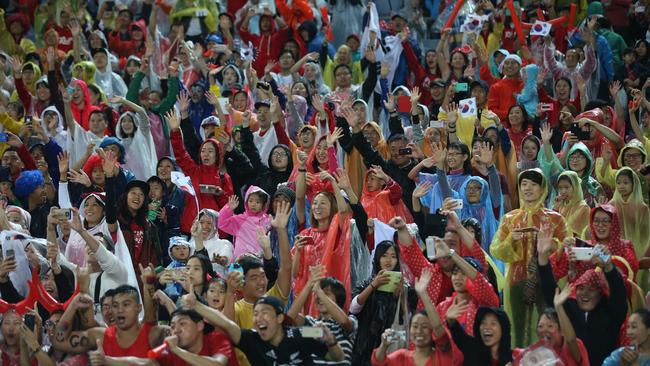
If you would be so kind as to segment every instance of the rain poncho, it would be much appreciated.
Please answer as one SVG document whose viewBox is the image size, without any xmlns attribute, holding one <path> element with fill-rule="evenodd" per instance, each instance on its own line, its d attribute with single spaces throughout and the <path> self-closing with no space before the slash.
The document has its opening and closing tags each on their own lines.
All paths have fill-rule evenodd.
<svg viewBox="0 0 650 366">
<path fill-rule="evenodd" d="M 518 104 L 523 106 L 529 116 L 537 116 L 537 109 L 539 100 L 537 92 L 537 84 L 538 66 L 535 64 L 529 64 L 522 69 L 522 73 L 526 73 L 526 79 L 522 92 L 517 94 L 516 99 Z"/>
<path fill-rule="evenodd" d="M 644 256 L 650 237 L 650 211 L 648 207 L 644 202 L 639 177 L 630 167 L 623 167 L 617 172 L 616 179 L 624 172 L 632 173 L 633 181 L 633 190 L 630 196 L 626 200 L 622 197 L 618 190 L 615 191 L 612 199 L 609 203 L 615 206 L 623 229 L 622 238 L 632 241 L 637 257 L 640 258 Z M 644 290 L 648 291 L 648 285 L 646 280 L 645 283 L 638 282 Z"/>
<path fill-rule="evenodd" d="M 605 162 L 601 156 L 596 159 L 596 165 L 595 170 L 598 181 L 614 190 L 615 188 L 615 177 L 619 169 L 612 168 L 611 162 Z M 647 152 L 642 142 L 636 139 L 632 139 L 623 147 L 618 155 L 617 163 L 619 167 L 625 166 L 624 165 L 623 157 L 627 149 L 635 149 L 639 151 L 642 156 L 642 166 L 645 166 L 648 162 Z M 648 196 L 648 190 L 649 188 L 646 179 L 637 172 L 639 177 L 643 196 L 646 200 Z"/>
<path fill-rule="evenodd" d="M 41 123 L 43 130 L 47 135 L 55 141 L 59 146 L 64 147 L 66 146 L 67 136 L 67 132 L 64 128 L 64 120 L 61 114 L 55 106 L 51 106 L 42 111 L 41 116 Z M 47 112 L 51 112 L 56 114 L 58 121 L 58 123 L 54 131 L 52 131 L 47 127 L 45 116 Z"/>
<path fill-rule="evenodd" d="M 498 219 L 494 214 L 494 208 L 489 186 L 487 181 L 477 176 L 471 176 L 461 185 L 457 193 L 463 201 L 463 207 L 460 211 L 459 219 L 463 220 L 471 217 L 477 219 L 481 224 L 482 241 L 481 242 L 482 246 L 485 250 L 489 250 L 489 246 L 492 242 L 492 239 L 498 228 Z M 481 193 L 479 202 L 474 203 L 470 203 L 465 192 L 470 182 L 477 182 L 481 184 Z M 499 218 L 502 213 L 502 195 L 501 197 Z"/>
<path fill-rule="evenodd" d="M 490 253 L 496 258 L 506 263 L 506 284 L 504 290 L 504 307 L 512 320 L 513 328 L 513 346 L 524 347 L 536 341 L 536 330 L 534 325 L 537 324 L 538 316 L 545 307 L 544 300 L 540 293 L 536 254 L 537 234 L 533 232 L 524 232 L 522 240 L 516 242 L 512 236 L 514 231 L 529 228 L 552 230 L 553 248 L 557 248 L 567 235 L 566 224 L 563 217 L 557 212 L 544 208 L 544 202 L 548 193 L 548 189 L 546 177 L 539 168 L 521 172 L 518 178 L 519 186 L 522 179 L 529 177 L 541 182 L 541 194 L 535 202 L 529 202 L 520 197 L 520 208 L 511 211 L 504 215 L 490 247 Z"/>
<path fill-rule="evenodd" d="M 360 198 L 361 203 L 369 218 L 376 218 L 383 222 L 389 222 L 393 217 L 400 216 L 408 223 L 413 223 L 413 217 L 401 198 L 402 194 L 401 187 L 395 182 L 391 180 L 386 186 L 374 191 L 369 191 L 367 184 L 367 180 L 372 171 L 367 171 L 364 177 L 364 185 L 362 194 Z"/>
<path fill-rule="evenodd" d="M 125 97 L 127 93 L 128 89 L 122 78 L 117 73 L 113 72 L 111 63 L 108 61 L 104 71 L 97 69 L 95 73 L 95 79 L 97 84 L 102 90 L 106 96 L 109 99 L 115 96 L 120 96 Z"/>
<path fill-rule="evenodd" d="M 583 232 L 587 229 L 589 222 L 589 212 L 590 208 L 584 200 L 581 184 L 581 180 L 576 172 L 570 171 L 564 171 L 558 176 L 558 180 L 563 177 L 567 177 L 570 181 L 573 190 L 572 195 L 569 200 L 563 201 L 554 207 L 553 208 L 561 214 L 565 219 L 567 223 L 567 230 L 575 236 L 578 237 L 583 237 Z"/>
<path fill-rule="evenodd" d="M 207 239 L 203 239 L 203 244 L 211 260 L 216 256 L 227 257 L 230 263 L 233 259 L 233 255 L 234 249 L 232 244 L 229 240 L 220 239 L 218 236 L 218 229 L 217 231 L 219 214 L 217 211 L 210 209 L 202 209 L 198 215 L 199 220 L 205 215 L 210 217 L 213 221 L 212 230 Z M 195 240 L 193 237 L 189 242 L 196 248 Z"/>
<path fill-rule="evenodd" d="M 568 151 L 563 158 L 565 162 L 564 166 L 569 167 L 569 158 L 575 153 L 581 153 L 587 158 L 587 165 L 581 177 L 581 185 L 585 201 L 592 207 L 596 197 L 603 194 L 603 189 L 599 182 L 591 176 L 594 166 L 593 157 L 588 147 L 583 142 L 578 142 L 570 147 Z M 557 177 L 565 170 L 556 154 L 554 154 L 550 157 L 546 156 L 544 147 L 538 154 L 538 159 L 540 166 L 546 177 L 550 177 L 551 186 L 556 188 Z M 554 188 L 550 196 L 550 202 L 554 200 L 556 193 Z"/>
<path fill-rule="evenodd" d="M 140 113 L 126 112 L 119 117 L 116 129 L 116 136 L 121 139 L 121 143 L 126 151 L 124 168 L 132 172 L 138 180 L 145 180 L 156 174 L 156 166 L 157 160 L 154 142 L 150 130 L 150 126 L 148 117 L 146 113 Z M 134 133 L 133 137 L 126 137 L 121 126 L 123 121 L 128 116 L 133 121 L 134 129 Z"/>
<path fill-rule="evenodd" d="M 271 216 L 266 212 L 270 204 L 271 198 L 267 193 L 258 187 L 254 186 L 250 186 L 245 195 L 244 202 L 245 212 L 235 216 L 229 205 L 224 205 L 219 212 L 218 229 L 234 236 L 234 247 L 235 245 L 234 257 L 236 258 L 243 254 L 248 253 L 258 254 L 263 251 L 257 240 L 257 230 L 262 230 L 265 234 L 270 228 Z M 257 212 L 253 212 L 248 205 L 248 199 L 252 193 L 258 193 L 266 196 L 266 201 L 261 211 Z"/>
<path fill-rule="evenodd" d="M 327 58 L 324 69 L 323 76 L 324 81 L 330 88 L 334 88 L 336 83 L 335 82 L 334 71 L 340 63 L 338 60 L 339 58 L 339 53 L 343 47 L 349 48 L 346 44 L 339 47 L 334 59 Z M 364 79 L 364 75 L 362 70 L 360 61 L 353 61 L 352 59 L 351 63 L 347 64 L 352 70 L 352 84 L 361 84 Z M 350 56 L 353 51 L 349 50 Z"/>
</svg>

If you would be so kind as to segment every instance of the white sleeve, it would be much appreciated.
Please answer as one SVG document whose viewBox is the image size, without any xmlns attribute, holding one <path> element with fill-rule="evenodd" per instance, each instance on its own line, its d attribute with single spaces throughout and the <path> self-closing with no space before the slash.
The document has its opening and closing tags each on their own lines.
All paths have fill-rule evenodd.
<svg viewBox="0 0 650 366">
<path fill-rule="evenodd" d="M 116 256 L 105 248 L 104 245 L 100 244 L 98 249 L 95 254 L 98 262 L 103 271 L 109 274 L 117 276 L 124 273 L 124 279 L 126 279 L 126 268 L 122 262 L 118 260 Z"/>
<path fill-rule="evenodd" d="M 68 183 L 67 181 L 65 182 L 59 182 L 58 191 L 58 201 L 61 208 L 72 208 L 72 205 L 70 199 L 68 188 Z"/>
<path fill-rule="evenodd" d="M 357 314 L 361 312 L 364 306 L 364 305 L 359 304 L 357 300 L 358 299 L 358 295 L 352 299 L 352 300 L 350 304 L 349 311 L 350 314 Z"/>
</svg>

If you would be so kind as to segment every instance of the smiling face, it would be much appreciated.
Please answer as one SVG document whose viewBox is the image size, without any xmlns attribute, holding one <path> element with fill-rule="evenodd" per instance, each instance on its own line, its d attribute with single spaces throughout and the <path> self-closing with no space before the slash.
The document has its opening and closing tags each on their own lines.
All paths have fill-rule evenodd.
<svg viewBox="0 0 650 366">
<path fill-rule="evenodd" d="M 199 224 L 201 229 L 202 239 L 207 240 L 211 236 L 215 229 L 214 225 L 214 221 L 212 217 L 206 214 L 203 214 L 199 220 Z"/>
<path fill-rule="evenodd" d="M 599 209 L 594 213 L 592 222 L 594 229 L 594 233 L 597 240 L 604 242 L 609 240 L 611 230 L 611 226 L 612 220 L 610 215 L 601 209 Z"/>
<path fill-rule="evenodd" d="M 381 137 L 377 131 L 370 125 L 366 125 L 363 129 L 363 134 L 371 145 L 371 146 L 376 147 L 379 142 Z"/>
<path fill-rule="evenodd" d="M 525 178 L 521 180 L 520 187 L 520 194 L 522 198 L 523 196 L 524 201 L 531 203 L 538 201 L 541 196 L 542 192 L 542 187 L 534 181 Z"/>
<path fill-rule="evenodd" d="M 271 305 L 263 304 L 258 304 L 254 306 L 253 315 L 253 320 L 254 328 L 262 340 L 267 342 L 274 338 L 278 332 L 282 332 L 282 324 L 284 317 L 282 314 L 277 314 L 275 309 Z"/>
<path fill-rule="evenodd" d="M 411 320 L 410 329 L 410 334 L 411 340 L 414 344 L 416 348 L 426 348 L 430 349 L 433 343 L 431 333 L 432 335 L 432 330 L 431 323 L 427 316 L 420 314 L 415 314 Z"/>
<path fill-rule="evenodd" d="M 576 298 L 578 305 L 579 309 L 585 312 L 592 311 L 596 307 L 600 300 L 602 296 L 600 289 L 586 284 L 577 286 L 576 291 Z"/>
<path fill-rule="evenodd" d="M 103 113 L 99 112 L 95 113 L 92 113 L 89 118 L 89 131 L 98 136 L 103 136 L 104 132 L 107 127 L 106 119 Z"/>
<path fill-rule="evenodd" d="M 452 55 L 451 60 L 451 64 L 452 68 L 457 69 L 463 69 L 466 65 L 465 59 L 461 53 L 460 52 L 456 52 Z"/>
<path fill-rule="evenodd" d="M 254 268 L 250 269 L 246 272 L 243 290 L 244 296 L 246 299 L 250 299 L 254 301 L 264 296 L 267 290 L 268 280 L 263 268 Z"/>
<path fill-rule="evenodd" d="M 314 81 L 316 78 L 318 74 L 318 70 L 317 69 L 318 65 L 314 63 L 309 62 L 305 64 L 304 69 L 304 77 L 309 81 Z"/>
<path fill-rule="evenodd" d="M 647 327 L 643 320 L 643 317 L 638 314 L 634 313 L 629 317 L 627 324 L 626 333 L 631 345 L 639 346 L 647 342 L 650 335 L 650 328 Z"/>
<path fill-rule="evenodd" d="M 450 148 L 447 153 L 446 160 L 448 166 L 450 170 L 455 170 L 462 169 L 466 160 L 468 159 L 468 155 L 464 154 L 459 150 L 452 148 Z"/>
<path fill-rule="evenodd" d="M 54 274 L 52 270 L 48 270 L 48 271 L 45 275 L 41 277 L 41 281 L 45 290 L 49 294 L 54 298 L 58 298 L 58 290 L 57 286 L 55 282 Z"/>
<path fill-rule="evenodd" d="M 145 195 L 143 191 L 140 187 L 133 187 L 128 191 L 127 196 L 127 206 L 130 210 L 135 211 L 139 210 L 143 205 L 145 201 Z"/>
<path fill-rule="evenodd" d="M 366 187 L 369 192 L 374 192 L 378 190 L 382 189 L 383 185 L 384 185 L 384 181 L 378 178 L 375 174 L 371 173 L 367 175 L 366 182 Z"/>
<path fill-rule="evenodd" d="M 580 176 L 583 176 L 584 172 L 587 167 L 587 159 L 585 155 L 580 151 L 574 151 L 569 157 L 569 168 Z"/>
<path fill-rule="evenodd" d="M 247 101 L 247 96 L 245 92 L 237 92 L 233 97 L 233 102 L 232 100 L 233 108 L 236 110 L 242 112 L 246 110 L 248 99 Z"/>
<path fill-rule="evenodd" d="M 512 108 L 511 108 L 508 114 L 508 120 L 511 126 L 515 127 L 520 127 L 523 123 L 523 111 L 521 107 L 517 106 Z"/>
<path fill-rule="evenodd" d="M 624 166 L 628 166 L 634 170 L 638 170 L 642 167 L 643 163 L 643 156 L 640 150 L 633 148 L 629 148 L 624 151 L 623 156 L 623 162 Z"/>
<path fill-rule="evenodd" d="M 94 167 L 91 173 L 91 179 L 92 183 L 99 186 L 103 186 L 105 182 L 105 174 L 102 167 L 101 166 L 97 166 L 95 167 Z"/>
<path fill-rule="evenodd" d="M 332 204 L 326 195 L 322 193 L 318 193 L 314 198 L 312 204 L 312 214 L 314 218 L 319 222 L 323 221 L 328 223 L 331 218 L 332 208 Z"/>
<path fill-rule="evenodd" d="M 328 148 L 327 143 L 325 139 L 322 139 L 318 144 L 316 148 L 316 152 L 315 156 L 317 161 L 320 165 L 326 165 L 328 162 L 328 154 L 327 152 Z"/>
<path fill-rule="evenodd" d="M 158 177 L 164 181 L 169 181 L 171 178 L 171 173 L 174 169 L 172 162 L 166 159 L 160 162 L 157 168 L 157 173 Z"/>
<path fill-rule="evenodd" d="M 298 95 L 303 97 L 306 98 L 308 97 L 307 92 L 307 90 L 305 86 L 302 82 L 297 82 L 292 85 L 291 93 L 294 95 Z"/>
<path fill-rule="evenodd" d="M 554 319 L 548 315 L 544 313 L 539 319 L 537 327 L 537 334 L 539 339 L 553 346 L 557 347 L 562 345 L 562 336 L 560 330 L 559 323 Z"/>
<path fill-rule="evenodd" d="M 570 85 L 566 80 L 562 79 L 556 82 L 555 87 L 555 94 L 557 99 L 560 100 L 568 100 L 570 97 L 571 86 Z"/>
<path fill-rule="evenodd" d="M 84 217 L 86 221 L 90 227 L 94 227 L 96 225 L 100 222 L 104 215 L 104 206 L 99 203 L 95 197 L 92 196 L 87 198 L 84 202 Z"/>
<path fill-rule="evenodd" d="M 132 136 L 135 131 L 135 125 L 133 120 L 130 115 L 125 115 L 121 120 L 120 124 L 123 132 L 126 136 Z"/>
<path fill-rule="evenodd" d="M 487 313 L 483 318 L 480 323 L 479 330 L 480 336 L 483 343 L 486 347 L 491 347 L 499 344 L 502 336 L 502 328 L 497 316 L 491 313 Z"/>
</svg>

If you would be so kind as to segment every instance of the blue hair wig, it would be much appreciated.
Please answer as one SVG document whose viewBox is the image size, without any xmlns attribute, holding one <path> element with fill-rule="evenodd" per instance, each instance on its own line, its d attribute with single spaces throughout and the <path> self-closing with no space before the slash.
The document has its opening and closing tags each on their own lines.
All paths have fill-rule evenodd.
<svg viewBox="0 0 650 366">
<path fill-rule="evenodd" d="M 100 148 L 106 148 L 104 147 L 111 145 L 117 145 L 120 151 L 120 156 L 118 160 L 119 164 L 125 164 L 125 149 L 118 138 L 114 137 L 105 137 L 102 141 L 100 145 Z"/>
<path fill-rule="evenodd" d="M 16 196 L 21 197 L 26 197 L 33 192 L 40 186 L 44 185 L 44 179 L 41 172 L 38 170 L 28 170 L 22 172 L 17 179 L 15 183 L 15 192 Z"/>
</svg>

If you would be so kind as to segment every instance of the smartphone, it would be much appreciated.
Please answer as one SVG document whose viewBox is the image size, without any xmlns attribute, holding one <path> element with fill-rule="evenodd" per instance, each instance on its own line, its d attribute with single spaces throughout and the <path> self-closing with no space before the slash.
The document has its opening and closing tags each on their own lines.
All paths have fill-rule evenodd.
<svg viewBox="0 0 650 366">
<path fill-rule="evenodd" d="M 6 254 L 7 258 L 15 258 L 15 254 L 14 249 L 7 249 Z"/>
<path fill-rule="evenodd" d="M 400 156 L 401 155 L 411 155 L 413 151 L 412 152 L 412 148 L 400 148 L 398 152 Z"/>
<path fill-rule="evenodd" d="M 67 220 L 71 220 L 72 218 L 72 213 L 70 208 L 62 208 L 55 210 L 55 215 L 60 217 L 64 217 Z"/>
<path fill-rule="evenodd" d="M 302 236 L 302 245 L 306 246 L 309 245 L 314 245 L 315 243 L 314 238 L 311 236 Z"/>
<path fill-rule="evenodd" d="M 589 248 L 583 247 L 575 247 L 571 249 L 575 255 L 577 261 L 590 261 L 594 253 L 594 249 L 593 247 Z"/>
<path fill-rule="evenodd" d="M 426 245 L 426 249 L 427 257 L 430 261 L 435 260 L 436 256 L 435 243 L 434 237 L 427 237 L 425 241 Z"/>
<path fill-rule="evenodd" d="M 213 185 L 209 185 L 201 184 L 199 186 L 200 190 L 200 194 L 201 193 L 213 194 L 217 192 L 217 187 Z"/>
<path fill-rule="evenodd" d="M 269 91 L 271 88 L 270 84 L 266 82 L 261 81 L 257 83 L 256 87 L 264 90 Z"/>
<path fill-rule="evenodd" d="M 8 142 L 8 134 L 5 132 L 0 132 L 0 142 L 6 142 L 4 143 Z"/>
<path fill-rule="evenodd" d="M 463 199 L 452 199 L 452 202 L 455 202 L 456 206 L 455 210 L 462 210 L 463 208 Z"/>
<path fill-rule="evenodd" d="M 606 262 L 610 260 L 611 259 L 611 255 L 609 254 L 605 254 L 603 251 L 603 247 L 600 245 L 599 245 L 595 247 L 594 250 L 593 254 L 598 255 L 600 259 L 604 262 Z"/>
<path fill-rule="evenodd" d="M 590 133 L 589 131 L 585 131 L 580 127 L 578 123 L 573 123 L 570 128 L 570 132 L 574 135 L 581 141 L 589 140 L 590 138 Z"/>
<path fill-rule="evenodd" d="M 24 323 L 26 327 L 33 331 L 35 327 L 35 314 L 29 313 L 28 313 L 23 316 Z"/>
<path fill-rule="evenodd" d="M 324 334 L 323 329 L 319 327 L 310 327 L 304 326 L 302 327 L 301 328 L 301 333 L 304 338 L 316 338 L 314 339 L 322 338 Z"/>
<path fill-rule="evenodd" d="M 27 115 L 26 117 L 25 115 L 24 122 L 25 120 L 25 125 L 31 126 L 33 121 L 33 120 L 32 116 Z"/>
<path fill-rule="evenodd" d="M 225 126 L 219 126 L 221 125 L 217 126 L 216 125 L 214 132 L 214 137 L 217 138 L 221 133 L 225 132 Z"/>
<path fill-rule="evenodd" d="M 575 237 L 575 247 L 583 248 L 588 247 L 588 248 L 592 248 L 594 247 L 587 242 L 579 238 Z"/>
<path fill-rule="evenodd" d="M 398 112 L 407 113 L 411 112 L 411 101 L 409 96 L 399 96 L 397 99 L 397 108 Z"/>
<path fill-rule="evenodd" d="M 402 277 L 402 273 L 397 271 L 388 271 L 384 272 L 386 274 L 390 277 L 390 281 L 387 283 L 378 287 L 377 290 L 379 291 L 386 292 L 390 292 L 390 293 L 394 292 L 400 281 Z"/>
<path fill-rule="evenodd" d="M 552 111 L 554 108 L 553 104 L 549 103 L 542 103 L 540 106 L 540 110 L 544 112 L 547 111 Z"/>
<path fill-rule="evenodd" d="M 455 92 L 467 92 L 468 90 L 468 83 L 456 83 L 455 86 Z"/>
<path fill-rule="evenodd" d="M 429 127 L 436 128 L 444 128 L 445 126 L 444 122 L 438 121 L 431 121 L 429 125 Z"/>
</svg>

